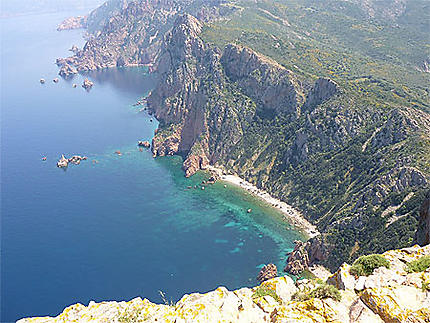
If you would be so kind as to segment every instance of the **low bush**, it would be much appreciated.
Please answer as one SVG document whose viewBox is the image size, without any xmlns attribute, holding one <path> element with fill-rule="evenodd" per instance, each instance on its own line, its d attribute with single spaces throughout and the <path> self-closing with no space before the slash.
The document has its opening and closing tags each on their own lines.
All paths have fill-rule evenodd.
<svg viewBox="0 0 430 323">
<path fill-rule="evenodd" d="M 315 298 L 323 299 L 327 298 L 331 298 L 337 301 L 341 301 L 341 295 L 339 291 L 335 286 L 326 284 L 322 284 L 311 291 L 311 296 Z"/>
<path fill-rule="evenodd" d="M 430 256 L 424 256 L 420 258 L 411 262 L 406 265 L 406 271 L 410 273 L 415 272 L 422 272 L 426 270 L 426 269 L 430 267 Z"/>
<path fill-rule="evenodd" d="M 366 276 L 371 275 L 376 268 L 383 267 L 390 268 L 390 262 L 382 256 L 377 254 L 371 254 L 373 255 L 362 256 L 355 260 L 350 270 L 350 273 L 357 277 L 362 276 Z"/>
<path fill-rule="evenodd" d="M 267 287 L 263 286 L 259 286 L 255 291 L 252 296 L 252 298 L 253 300 L 259 298 L 259 297 L 270 296 L 276 300 L 277 302 L 281 304 L 282 302 L 281 298 L 277 295 L 275 291 Z"/>
<path fill-rule="evenodd" d="M 310 289 L 305 289 L 301 291 L 296 292 L 292 297 L 293 300 L 298 301 L 304 301 L 308 300 L 312 298 L 316 298 L 320 299 L 331 298 L 337 301 L 341 301 L 341 295 L 338 289 L 334 286 L 324 283 L 321 284 L 312 290 Z"/>
</svg>

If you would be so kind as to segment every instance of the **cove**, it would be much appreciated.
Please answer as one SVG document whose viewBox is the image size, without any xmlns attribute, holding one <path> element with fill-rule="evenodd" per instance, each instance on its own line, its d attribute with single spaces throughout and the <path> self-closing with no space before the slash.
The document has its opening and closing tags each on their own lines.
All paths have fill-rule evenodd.
<svg viewBox="0 0 430 323">
<path fill-rule="evenodd" d="M 234 186 L 217 183 L 203 190 L 187 188 L 207 179 L 207 174 L 199 173 L 188 179 L 183 176 L 180 157 L 153 158 L 149 150 L 139 151 L 136 140 L 150 140 L 157 126 L 156 120 L 132 105 L 154 87 L 155 79 L 142 68 L 108 70 L 89 74 L 95 85 L 89 93 L 80 88 L 84 75 L 54 84 L 51 79 L 57 77 L 58 69 L 54 64 L 56 57 L 66 57 L 72 44 L 83 46 L 82 31 L 57 32 L 56 27 L 64 18 L 81 13 L 64 12 L 6 18 L 1 19 L 2 46 L 1 101 L 1 321 L 13 321 L 26 316 L 57 315 L 64 307 L 77 302 L 87 304 L 91 300 L 126 300 L 139 296 L 161 303 L 160 290 L 174 302 L 186 293 L 208 291 L 221 285 L 231 289 L 255 285 L 257 273 L 263 264 L 273 262 L 282 270 L 285 260 L 285 253 L 292 249 L 296 239 L 303 239 L 302 235 L 282 220 L 282 215 L 258 199 Z M 79 154 L 88 156 L 88 160 L 63 170 L 56 167 L 56 161 L 63 153 L 67 156 Z M 46 85 L 38 84 L 41 77 L 46 78 Z M 122 156 L 114 154 L 120 149 Z M 251 215 L 245 211 L 251 207 Z"/>
</svg>

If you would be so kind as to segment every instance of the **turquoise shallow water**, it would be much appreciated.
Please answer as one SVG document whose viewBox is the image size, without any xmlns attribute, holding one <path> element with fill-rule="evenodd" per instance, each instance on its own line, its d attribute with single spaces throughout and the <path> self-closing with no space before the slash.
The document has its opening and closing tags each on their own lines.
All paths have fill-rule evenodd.
<svg viewBox="0 0 430 323">
<path fill-rule="evenodd" d="M 137 296 L 146 297 L 155 302 L 160 302 L 159 289 L 173 300 L 178 300 L 183 294 L 196 291 L 204 292 L 223 285 L 231 289 L 255 285 L 255 278 L 263 263 L 275 262 L 282 269 L 286 252 L 293 248 L 293 240 L 303 238 L 282 220 L 282 215 L 254 197 L 234 186 L 217 183 L 203 190 L 186 188 L 199 184 L 208 174 L 200 173 L 188 179 L 183 176 L 180 157 L 152 158 L 150 151 L 138 151 L 136 140 L 149 140 L 158 124 L 132 106 L 136 99 L 150 91 L 155 81 L 141 69 L 119 69 L 90 74 L 96 85 L 90 92 L 71 87 L 72 83 L 82 84 L 82 76 L 55 85 L 51 81 L 59 70 L 53 63 L 55 58 L 67 55 L 72 44 L 83 45 L 81 31 L 55 32 L 56 23 L 76 12 L 26 16 L 1 19 L 2 46 L 1 195 L 1 321 L 12 321 L 25 316 L 56 315 L 66 306 L 78 302 L 130 299 Z M 65 171 L 54 166 L 61 154 L 85 154 L 90 158 L 78 166 L 72 165 Z M 40 76 L 48 80 L 44 86 L 38 83 Z M 254 209 L 250 215 L 245 211 L 249 208 Z M 113 153 L 120 149 L 122 157 Z"/>
</svg>

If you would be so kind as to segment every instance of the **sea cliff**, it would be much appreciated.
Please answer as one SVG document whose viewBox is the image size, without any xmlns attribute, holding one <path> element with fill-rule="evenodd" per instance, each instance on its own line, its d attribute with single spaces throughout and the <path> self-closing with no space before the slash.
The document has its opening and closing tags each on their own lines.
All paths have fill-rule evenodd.
<svg viewBox="0 0 430 323">
<path fill-rule="evenodd" d="M 280 9 L 277 3 L 266 4 L 245 2 L 184 0 L 147 0 L 138 2 L 123 2 L 113 10 L 107 10 L 106 4 L 88 17 L 106 16 L 105 22 L 99 19 L 98 28 L 85 46 L 71 57 L 57 60 L 62 69 L 82 72 L 118 66 L 148 65 L 150 71 L 157 74 L 157 85 L 146 100 L 149 109 L 161 123 L 152 143 L 153 157 L 177 154 L 184 157 L 183 168 L 187 177 L 211 164 L 226 174 L 236 175 L 301 211 L 322 235 L 318 240 L 324 251 L 319 262 L 333 270 L 346 260 L 351 261 L 363 254 L 410 246 L 420 225 L 419 209 L 430 186 L 430 117 L 427 91 L 422 89 L 427 74 L 407 67 L 417 63 L 408 56 L 398 56 L 402 64 L 386 65 L 386 58 L 391 51 L 375 54 L 370 47 L 358 50 L 338 29 L 322 32 L 311 23 L 321 14 L 293 2 L 294 10 Z M 389 11 L 370 1 L 368 7 L 350 3 L 350 11 L 317 2 L 313 5 L 326 15 L 334 11 L 338 14 L 319 22 L 328 29 L 332 20 L 341 25 L 354 18 L 362 25 L 370 23 L 360 15 L 377 17 L 382 29 L 391 30 L 394 18 L 399 25 L 403 23 L 394 12 L 403 12 L 395 3 Z M 403 41 L 400 34 L 390 34 L 399 42 Z M 401 28 L 416 28 L 404 23 Z M 420 30 L 412 30 L 420 37 Z M 398 82 L 399 70 L 403 74 Z M 393 48 L 397 55 L 404 55 Z"/>
<path fill-rule="evenodd" d="M 412 266 L 417 261 L 430 256 L 430 246 L 421 247 L 417 245 L 406 249 L 387 251 L 381 255 L 388 261 L 387 267 L 372 268 L 372 273 L 360 276 L 354 275 L 350 265 L 344 264 L 332 275 L 325 282 L 317 278 L 294 281 L 287 276 L 270 279 L 255 287 L 229 291 L 224 286 L 205 294 L 194 293 L 184 296 L 176 303 L 156 304 L 140 297 L 127 301 L 117 302 L 111 301 L 98 303 L 91 301 L 87 306 L 80 304 L 71 305 L 56 317 L 24 318 L 17 323 L 87 322 L 248 322 L 300 322 L 304 323 L 319 322 L 364 322 L 428 322 L 430 318 L 430 267 L 417 268 Z"/>
</svg>

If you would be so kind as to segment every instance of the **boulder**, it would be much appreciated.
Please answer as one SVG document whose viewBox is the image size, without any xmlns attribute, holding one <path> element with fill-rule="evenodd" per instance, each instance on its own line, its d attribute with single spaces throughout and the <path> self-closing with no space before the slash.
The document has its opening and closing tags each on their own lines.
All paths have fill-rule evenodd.
<svg viewBox="0 0 430 323">
<path fill-rule="evenodd" d="M 328 283 L 335 286 L 336 288 L 344 290 L 354 290 L 354 285 L 355 287 L 356 282 L 355 278 L 349 273 L 351 266 L 345 263 L 332 275 L 332 276 L 327 279 L 327 283 Z"/>
<path fill-rule="evenodd" d="M 277 277 L 277 269 L 276 265 L 275 265 L 271 263 L 271 264 L 266 265 L 262 268 L 257 277 L 257 280 L 261 282 Z"/>
<path fill-rule="evenodd" d="M 386 322 L 428 322 L 430 318 L 426 313 L 428 313 L 427 303 L 425 303 L 426 298 L 426 294 L 419 289 L 408 286 L 397 286 L 395 287 L 391 287 L 371 288 L 365 289 L 361 295 L 361 299 L 365 304 L 382 318 Z M 421 321 L 411 321 L 407 318 L 416 316 L 424 316 Z"/>
</svg>

